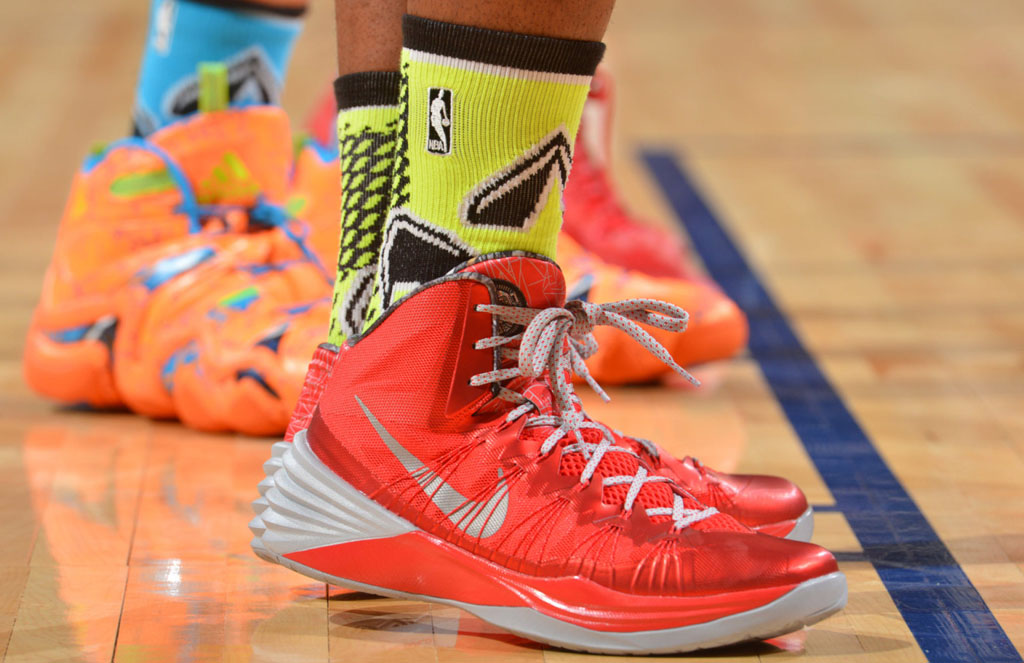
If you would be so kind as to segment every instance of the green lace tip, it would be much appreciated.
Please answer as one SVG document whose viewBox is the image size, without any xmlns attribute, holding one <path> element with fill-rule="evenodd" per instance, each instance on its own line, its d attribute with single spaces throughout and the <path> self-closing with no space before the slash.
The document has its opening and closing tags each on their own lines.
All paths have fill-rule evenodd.
<svg viewBox="0 0 1024 663">
<path fill-rule="evenodd" d="M 220 62 L 203 62 L 198 65 L 198 78 L 199 84 L 198 105 L 199 111 L 204 113 L 222 111 L 228 108 L 229 89 L 227 65 Z"/>
</svg>

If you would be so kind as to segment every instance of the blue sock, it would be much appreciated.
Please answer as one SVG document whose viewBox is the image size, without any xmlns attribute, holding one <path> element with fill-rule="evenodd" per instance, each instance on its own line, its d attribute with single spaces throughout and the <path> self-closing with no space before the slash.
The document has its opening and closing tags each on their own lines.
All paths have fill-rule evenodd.
<svg viewBox="0 0 1024 663">
<path fill-rule="evenodd" d="M 188 0 L 153 0 L 149 31 L 136 96 L 133 118 L 136 135 L 146 135 L 176 120 L 196 112 L 198 104 L 197 66 L 200 62 L 219 61 L 228 66 L 230 105 L 261 104 L 277 104 L 294 42 L 301 29 L 301 19 L 243 2 Z"/>
</svg>

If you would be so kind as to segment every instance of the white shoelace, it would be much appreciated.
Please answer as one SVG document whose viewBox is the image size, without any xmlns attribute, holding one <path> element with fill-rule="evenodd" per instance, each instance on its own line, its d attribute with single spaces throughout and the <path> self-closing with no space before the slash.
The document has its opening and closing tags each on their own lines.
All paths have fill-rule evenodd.
<svg viewBox="0 0 1024 663">
<path fill-rule="evenodd" d="M 689 314 L 678 306 L 652 299 L 631 299 L 605 304 L 571 301 L 564 307 L 537 309 L 490 304 L 477 306 L 476 310 L 524 327 L 524 331 L 511 336 L 492 336 L 476 342 L 476 349 L 500 348 L 502 359 L 518 361 L 516 366 L 474 375 L 469 382 L 475 386 L 485 386 L 520 377 L 538 378 L 547 370 L 548 383 L 558 415 L 533 415 L 526 420 L 526 427 L 543 426 L 556 429 L 542 442 L 540 453 L 547 456 L 566 436 L 573 435 L 575 442 L 565 447 L 561 453 L 580 453 L 588 460 L 579 478 L 582 484 L 588 484 L 601 461 L 608 453 L 628 453 L 639 461 L 636 474 L 603 477 L 602 486 L 629 485 L 622 510 L 630 512 L 644 485 L 651 483 L 667 483 L 674 487 L 672 506 L 645 509 L 647 516 L 670 515 L 675 528 L 680 529 L 719 513 L 716 508 L 687 509 L 681 494 L 685 490 L 668 477 L 649 475 L 638 454 L 628 448 L 616 445 L 612 432 L 602 424 L 586 419 L 571 383 L 571 372 L 580 375 L 605 401 L 610 399 L 587 369 L 584 360 L 598 349 L 591 331 L 598 325 L 612 326 L 623 331 L 677 373 L 696 385 L 697 381 L 673 360 L 669 352 L 636 322 L 642 322 L 661 329 L 677 332 L 685 330 Z M 536 409 L 537 405 L 520 393 L 499 385 L 498 396 L 518 405 L 506 417 L 511 422 Z M 601 443 L 584 442 L 581 430 L 596 429 L 601 435 Z"/>
</svg>

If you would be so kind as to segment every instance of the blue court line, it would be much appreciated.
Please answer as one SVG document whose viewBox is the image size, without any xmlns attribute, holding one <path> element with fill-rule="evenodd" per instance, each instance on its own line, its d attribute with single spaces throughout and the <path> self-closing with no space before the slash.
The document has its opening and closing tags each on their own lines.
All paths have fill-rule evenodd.
<svg viewBox="0 0 1024 663">
<path fill-rule="evenodd" d="M 643 158 L 713 277 L 750 317 L 749 350 L 790 422 L 864 550 L 864 559 L 871 562 L 929 662 L 1021 662 L 1021 657 L 977 591 L 908 493 L 897 479 L 806 348 L 701 194 L 672 153 L 644 152 Z"/>
</svg>

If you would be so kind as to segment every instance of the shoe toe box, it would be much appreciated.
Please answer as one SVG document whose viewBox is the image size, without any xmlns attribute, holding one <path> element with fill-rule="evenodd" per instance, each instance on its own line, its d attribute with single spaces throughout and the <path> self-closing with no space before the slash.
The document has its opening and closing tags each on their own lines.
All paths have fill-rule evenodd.
<svg viewBox="0 0 1024 663">
<path fill-rule="evenodd" d="M 796 484 L 789 480 L 778 476 L 743 474 L 718 474 L 719 479 L 730 496 L 731 507 L 728 513 L 747 526 L 756 528 L 766 525 L 796 520 L 808 509 L 808 502 L 804 493 Z"/>
</svg>

